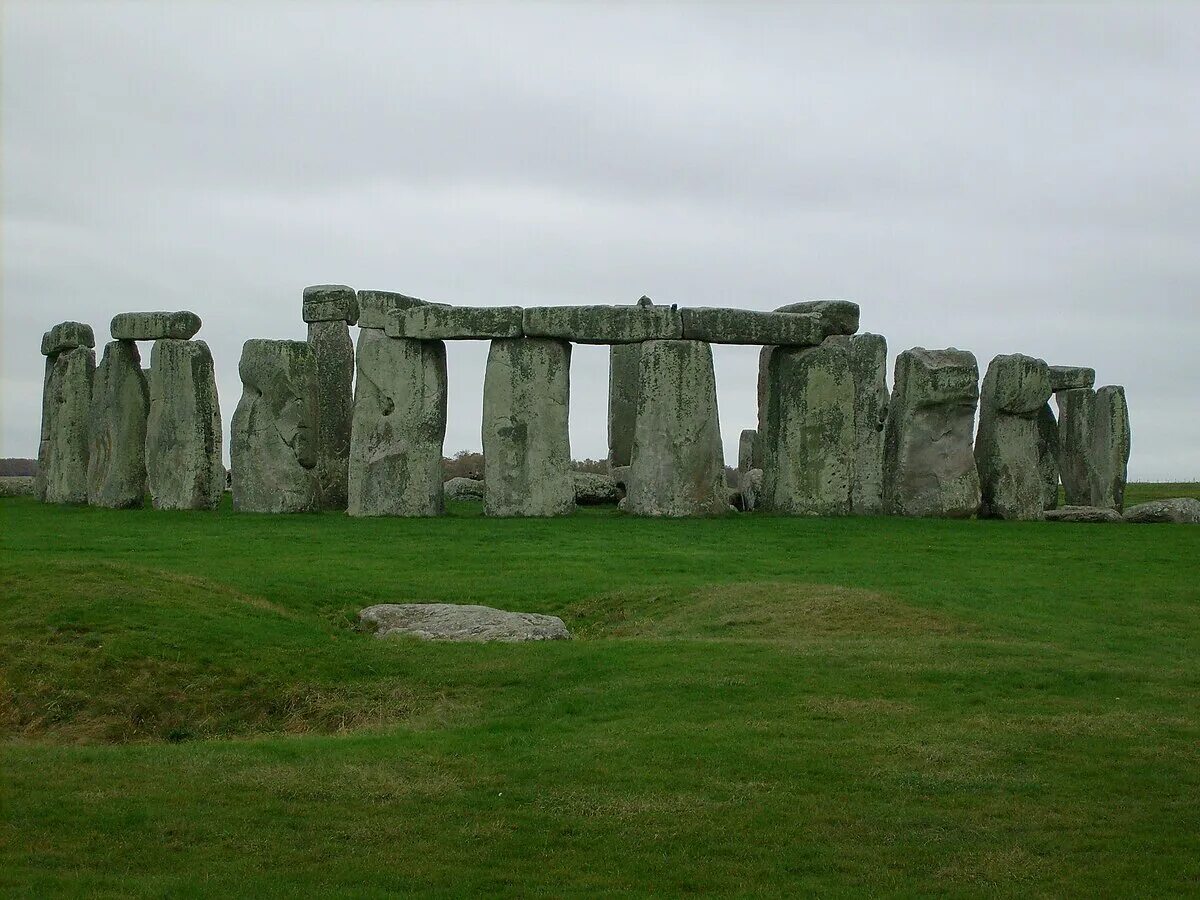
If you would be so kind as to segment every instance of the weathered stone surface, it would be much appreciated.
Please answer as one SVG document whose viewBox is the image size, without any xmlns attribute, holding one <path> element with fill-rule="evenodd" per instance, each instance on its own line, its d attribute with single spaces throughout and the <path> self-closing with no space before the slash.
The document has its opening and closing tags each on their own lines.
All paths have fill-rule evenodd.
<svg viewBox="0 0 1200 900">
<path fill-rule="evenodd" d="M 36 478 L 32 476 L 0 476 L 0 497 L 36 496 Z"/>
<path fill-rule="evenodd" d="M 358 324 L 360 328 L 384 330 L 393 310 L 410 308 L 417 306 L 429 305 L 427 301 L 392 292 L 372 290 L 362 290 L 357 292 L 358 310 Z"/>
<path fill-rule="evenodd" d="M 91 407 L 88 472 L 88 500 L 91 505 L 110 508 L 141 508 L 145 501 L 147 477 L 145 453 L 146 433 L 150 402 L 149 387 L 141 366 L 140 354 L 134 341 L 113 341 L 108 344 L 95 374 Z"/>
<path fill-rule="evenodd" d="M 621 488 L 611 476 L 593 473 L 581 472 L 573 472 L 576 505 L 595 505 L 614 504 L 618 503 L 622 495 Z"/>
<path fill-rule="evenodd" d="M 522 309 L 516 306 L 500 307 L 469 307 L 429 304 L 394 310 L 389 316 L 385 330 L 389 336 L 419 339 L 482 339 L 513 338 L 522 336 Z"/>
<path fill-rule="evenodd" d="M 847 349 L 854 386 L 854 450 L 851 475 L 851 512 L 856 515 L 877 515 L 882 513 L 883 434 L 888 405 L 888 395 L 886 384 L 887 344 L 883 336 L 870 333 L 849 335 L 832 335 L 826 342 L 843 344 Z"/>
<path fill-rule="evenodd" d="M 608 423 L 609 464 L 613 467 L 624 467 L 630 465 L 637 412 L 638 388 L 640 381 L 640 343 L 611 344 L 610 351 Z"/>
<path fill-rule="evenodd" d="M 411 636 L 427 640 L 466 642 L 515 642 L 571 639 L 571 635 L 560 618 L 548 615 L 505 611 L 478 605 L 430 603 L 426 604 L 380 604 L 363 609 L 359 614 L 362 627 L 375 629 L 376 638 Z"/>
<path fill-rule="evenodd" d="M 320 508 L 320 487 L 317 469 L 317 374 L 314 354 L 308 343 L 294 340 L 246 340 L 238 367 L 244 390 L 232 420 L 230 437 L 233 505 L 237 511 L 272 513 L 312 512 Z"/>
<path fill-rule="evenodd" d="M 761 468 L 761 454 L 759 444 L 759 432 L 754 429 L 745 429 L 741 431 L 739 438 L 738 471 L 745 472 L 757 468 Z"/>
<path fill-rule="evenodd" d="M 356 359 L 357 368 L 349 474 L 348 513 L 353 516 L 431 516 L 443 513 L 442 448 L 445 434 L 447 385 L 445 346 L 442 342 L 390 338 L 374 327 L 360 330 Z M 360 291 L 360 326 L 367 311 Z"/>
<path fill-rule="evenodd" d="M 316 370 L 316 416 L 317 471 L 322 509 L 345 510 L 348 502 L 348 477 L 353 415 L 354 347 L 346 320 L 311 321 L 308 325 L 308 344 L 312 351 Z"/>
<path fill-rule="evenodd" d="M 700 308 L 685 308 L 680 311 L 684 338 L 712 343 L 811 346 L 819 344 L 824 337 L 825 323 L 819 315 L 791 314 L 783 312 L 768 312 L 730 308 Z"/>
<path fill-rule="evenodd" d="M 199 316 L 189 311 L 157 311 L 153 312 L 130 312 L 117 314 L 110 322 L 110 332 L 114 340 L 134 341 L 138 340 L 149 341 L 167 338 L 172 339 L 189 340 L 200 330 L 202 322 Z"/>
<path fill-rule="evenodd" d="M 1058 462 L 1067 503 L 1074 505 L 1102 506 L 1120 510 L 1123 504 L 1127 465 L 1130 449 L 1130 435 L 1128 413 L 1123 387 L 1106 386 L 1096 390 L 1084 388 L 1061 391 L 1055 395 L 1059 410 L 1059 435 Z"/>
<path fill-rule="evenodd" d="M 342 322 L 352 326 L 357 323 L 359 316 L 359 308 L 357 295 L 354 289 L 345 285 L 315 285 L 304 288 L 302 302 L 302 315 L 304 323 L 333 322 Z"/>
<path fill-rule="evenodd" d="M 529 307 L 523 311 L 523 331 L 526 336 L 556 338 L 581 343 L 629 343 L 653 340 L 682 338 L 682 321 L 680 313 L 675 307 L 639 305 L 632 306 L 593 305 L 585 306 Z"/>
<path fill-rule="evenodd" d="M 46 502 L 47 476 L 49 469 L 49 456 L 52 448 L 53 420 L 57 405 L 52 384 L 55 367 L 55 356 L 46 356 L 44 370 L 40 431 L 38 451 L 38 467 L 34 479 L 34 496 L 41 502 Z"/>
<path fill-rule="evenodd" d="M 1042 466 L 1044 448 L 1038 419 L 1051 394 L 1048 366 L 1043 360 L 1019 354 L 996 356 L 990 363 L 981 388 L 979 406 L 979 425 L 974 450 L 981 488 L 980 516 L 1016 520 L 1034 520 L 1043 518 L 1046 500 L 1046 484 Z"/>
<path fill-rule="evenodd" d="M 978 394 L 978 368 L 974 355 L 967 351 L 913 349 L 899 354 L 884 436 L 884 513 L 909 516 L 969 517 L 977 512 L 980 501 L 980 484 L 973 452 L 972 434 Z"/>
<path fill-rule="evenodd" d="M 222 424 L 211 353 L 205 341 L 161 339 L 154 343 L 151 357 L 150 402 L 146 436 L 146 457 L 149 491 L 156 509 L 216 509 L 224 490 L 225 470 L 222 461 Z"/>
<path fill-rule="evenodd" d="M 724 467 L 711 348 L 706 342 L 677 340 L 647 341 L 641 351 L 638 408 L 626 506 L 630 513 L 647 516 L 701 516 L 726 514 L 728 507 L 724 485 Z"/>
<path fill-rule="evenodd" d="M 1192 498 L 1172 498 L 1151 501 L 1129 507 L 1124 513 L 1123 518 L 1125 522 L 1143 524 L 1169 523 L 1174 524 L 1200 524 L 1200 500 Z"/>
<path fill-rule="evenodd" d="M 849 335 L 858 331 L 860 319 L 859 305 L 851 301 L 838 299 L 829 299 L 798 302 L 778 307 L 775 312 L 809 314 L 818 317 L 822 326 L 822 337 L 839 334 Z"/>
<path fill-rule="evenodd" d="M 447 500 L 483 502 L 485 493 L 485 482 L 481 479 L 474 479 L 460 476 L 449 479 L 444 485 L 444 495 Z"/>
<path fill-rule="evenodd" d="M 851 508 L 851 483 L 854 465 L 854 382 L 847 343 L 829 341 L 811 349 L 776 348 L 768 360 L 768 400 L 762 437 L 763 477 L 760 503 L 763 509 L 797 515 L 848 515 Z"/>
<path fill-rule="evenodd" d="M 753 468 L 747 471 L 739 472 L 739 487 L 740 499 L 739 508 L 743 511 L 750 512 L 759 507 L 759 498 L 762 488 L 764 474 L 762 469 Z"/>
<path fill-rule="evenodd" d="M 1122 521 L 1121 515 L 1114 510 L 1107 508 L 1084 506 L 1064 506 L 1060 508 L 1047 509 L 1043 515 L 1046 521 L 1088 523 L 1118 523 Z"/>
<path fill-rule="evenodd" d="M 566 341 L 530 338 L 494 339 L 490 348 L 484 383 L 482 441 L 485 471 L 485 514 L 491 516 L 554 516 L 570 514 L 575 507 L 568 425 L 571 345 Z"/>
<path fill-rule="evenodd" d="M 1087 367 L 1065 366 L 1053 366 L 1048 367 L 1052 392 L 1056 393 L 1065 390 L 1083 388 L 1092 388 L 1095 383 L 1095 369 Z"/>
<path fill-rule="evenodd" d="M 45 356 L 51 356 L 69 350 L 79 348 L 94 348 L 95 344 L 94 335 L 91 326 L 83 323 L 68 321 L 56 325 L 44 333 L 41 344 L 41 353 Z"/>
<path fill-rule="evenodd" d="M 629 466 L 610 466 L 609 474 L 620 490 L 627 494 L 629 490 L 629 486 L 631 482 L 630 474 L 631 470 Z"/>
<path fill-rule="evenodd" d="M 1054 412 L 1049 403 L 1042 405 L 1037 417 L 1039 440 L 1039 466 L 1043 487 L 1043 509 L 1048 510 L 1055 509 L 1058 504 L 1059 472 L 1057 456 L 1059 439 L 1058 424 Z"/>
<path fill-rule="evenodd" d="M 39 450 L 38 495 L 48 503 L 83 504 L 87 502 L 88 449 L 91 400 L 95 369 L 95 350 L 80 346 L 59 352 L 53 357 L 45 386 L 48 402 L 44 404 L 43 445 Z"/>
</svg>

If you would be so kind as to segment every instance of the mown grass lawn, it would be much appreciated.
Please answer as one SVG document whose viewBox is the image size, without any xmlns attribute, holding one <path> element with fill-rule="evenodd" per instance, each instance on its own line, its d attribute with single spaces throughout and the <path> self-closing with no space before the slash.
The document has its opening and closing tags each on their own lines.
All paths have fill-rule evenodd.
<svg viewBox="0 0 1200 900">
<path fill-rule="evenodd" d="M 1147 895 L 1200 893 L 1200 527 L 741 517 L 711 521 L 643 521 L 596 509 L 562 521 L 484 520 L 470 504 L 439 520 L 371 520 L 53 508 L 22 498 L 0 500 L 0 894 L 8 896 L 510 894 L 866 894 Z M 352 630 L 355 611 L 371 602 L 453 600 L 562 615 L 578 639 L 565 643 L 472 646 L 377 640 Z M 1198 493 L 1196 485 L 1131 486 L 1128 501 Z"/>
</svg>

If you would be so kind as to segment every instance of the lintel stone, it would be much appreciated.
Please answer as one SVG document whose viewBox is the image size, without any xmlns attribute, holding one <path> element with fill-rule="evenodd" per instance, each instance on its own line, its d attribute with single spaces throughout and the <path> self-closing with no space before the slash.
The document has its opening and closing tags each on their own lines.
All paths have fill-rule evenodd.
<svg viewBox="0 0 1200 900">
<path fill-rule="evenodd" d="M 802 346 L 816 346 L 824 337 L 824 321 L 816 314 L 795 314 L 728 308 L 715 308 L 700 307 L 681 309 L 683 339 L 706 341 L 712 343 Z"/>
<path fill-rule="evenodd" d="M 199 316 L 191 311 L 178 311 L 130 312 L 117 314 L 110 323 L 110 332 L 114 340 L 136 340 L 151 341 L 161 339 L 189 340 L 200 330 L 202 322 Z"/>
<path fill-rule="evenodd" d="M 523 311 L 523 329 L 525 336 L 558 338 L 588 344 L 634 343 L 662 339 L 681 339 L 683 334 L 682 320 L 679 310 L 673 306 L 640 306 L 591 305 L 579 306 L 531 307 Z"/>
<path fill-rule="evenodd" d="M 857 303 L 841 299 L 823 299 L 798 302 L 778 307 L 775 312 L 816 315 L 821 319 L 824 329 L 823 337 L 838 334 L 853 334 L 858 331 L 860 322 L 860 309 Z"/>
<path fill-rule="evenodd" d="M 358 324 L 360 328 L 368 328 L 382 330 L 386 328 L 389 313 L 396 309 L 406 309 L 418 306 L 429 305 L 428 301 L 392 292 L 372 290 L 361 290 L 357 292 L 358 310 Z"/>
<path fill-rule="evenodd" d="M 327 321 L 344 321 L 351 325 L 356 324 L 360 315 L 357 295 L 354 289 L 345 285 L 313 285 L 305 288 L 303 294 L 303 320 L 307 323 Z"/>
<path fill-rule="evenodd" d="M 402 337 L 427 340 L 469 339 L 482 340 L 516 338 L 522 336 L 522 309 L 516 306 L 498 307 L 478 307 L 430 305 L 394 309 L 388 316 L 385 331 L 390 337 Z"/>
<path fill-rule="evenodd" d="M 1071 366 L 1058 366 L 1050 365 L 1049 372 L 1051 390 L 1056 393 L 1064 390 L 1084 388 L 1091 388 L 1095 385 L 1096 375 L 1094 368 Z"/>
<path fill-rule="evenodd" d="M 45 356 L 51 356 L 67 350 L 83 347 L 91 349 L 95 346 L 94 334 L 91 325 L 70 321 L 57 324 L 48 331 L 44 333 L 41 344 L 41 353 Z"/>
</svg>

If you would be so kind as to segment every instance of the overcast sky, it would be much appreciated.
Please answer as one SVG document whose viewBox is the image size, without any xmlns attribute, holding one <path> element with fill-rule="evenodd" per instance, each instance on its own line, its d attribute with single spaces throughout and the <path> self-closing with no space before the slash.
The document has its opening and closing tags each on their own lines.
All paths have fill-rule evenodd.
<svg viewBox="0 0 1200 900">
<path fill-rule="evenodd" d="M 985 366 L 996 353 L 1023 352 L 1057 363 L 1095 366 L 1100 384 L 1125 384 L 1133 427 L 1131 479 L 1200 479 L 1200 4 L 1042 5 L 590 5 L 97 3 L 3 2 L 3 313 L 0 456 L 36 456 L 45 328 L 67 318 L 92 323 L 101 347 L 117 311 L 187 308 L 200 314 L 215 358 L 226 429 L 241 392 L 236 369 L 242 341 L 255 337 L 304 339 L 299 300 L 305 284 L 336 282 L 464 304 L 569 304 L 654 301 L 767 309 L 806 298 L 847 297 L 862 304 L 862 329 L 886 335 L 892 355 L 912 346 L 969 348 Z M 571 441 L 575 457 L 606 455 L 607 349 L 577 346 L 572 369 Z M 451 343 L 448 451 L 478 447 L 485 343 Z M 717 382 L 727 461 L 735 461 L 738 431 L 755 423 L 756 350 L 716 348 Z"/>
</svg>

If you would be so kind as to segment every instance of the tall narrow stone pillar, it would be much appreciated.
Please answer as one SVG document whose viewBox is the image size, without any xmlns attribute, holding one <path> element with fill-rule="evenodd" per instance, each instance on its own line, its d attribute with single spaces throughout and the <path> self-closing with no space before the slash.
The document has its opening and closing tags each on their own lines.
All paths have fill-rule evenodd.
<svg viewBox="0 0 1200 900">
<path fill-rule="evenodd" d="M 825 343 L 842 345 L 846 348 L 854 389 L 854 432 L 851 479 L 851 513 L 857 515 L 878 515 L 882 513 L 883 432 L 887 414 L 888 396 L 886 383 L 887 343 L 883 336 L 870 333 L 849 335 L 835 335 L 826 339 Z"/>
<path fill-rule="evenodd" d="M 533 338 L 494 339 L 491 343 L 484 384 L 482 438 L 485 469 L 485 514 L 492 516 L 554 516 L 570 514 L 575 508 L 574 480 L 570 467 L 569 418 L 569 376 L 571 345 L 564 340 Z"/>
<path fill-rule="evenodd" d="M 317 387 L 316 406 L 316 430 L 317 472 L 319 477 L 322 509 L 345 510 L 348 502 L 348 474 L 353 414 L 354 348 L 348 328 L 358 321 L 359 311 L 356 293 L 352 288 L 342 285 L 320 285 L 305 288 L 303 298 L 303 317 L 308 329 L 308 343 L 314 354 Z"/>
<path fill-rule="evenodd" d="M 48 359 L 44 380 L 43 417 L 39 450 L 39 468 L 34 490 L 40 499 L 49 503 L 86 504 L 88 496 L 88 451 L 90 415 L 95 368 L 94 337 L 90 325 L 65 321 L 43 335 L 42 352 Z"/>
<path fill-rule="evenodd" d="M 282 340 L 252 340 L 245 342 L 238 368 L 244 390 L 232 421 L 230 441 L 234 508 L 239 511 L 273 513 L 310 512 L 320 508 L 320 486 L 317 468 L 317 375 L 315 355 L 308 343 Z"/>
<path fill-rule="evenodd" d="M 724 514 L 729 508 L 724 482 L 724 468 L 711 348 L 707 342 L 688 340 L 652 340 L 641 344 L 640 379 L 627 508 L 630 513 L 648 516 L 699 516 Z"/>
<path fill-rule="evenodd" d="M 1060 476 L 1057 456 L 1059 440 L 1058 423 L 1051 405 L 1047 402 L 1042 407 L 1037 416 L 1039 439 L 1039 470 L 1041 474 L 1043 489 L 1043 509 L 1047 511 L 1057 508 Z"/>
<path fill-rule="evenodd" d="M 205 341 L 164 338 L 155 341 L 151 355 L 150 406 L 146 435 L 146 457 L 149 491 L 156 509 L 216 509 L 225 488 L 225 471 L 222 460 L 222 424 L 211 353 Z"/>
<path fill-rule="evenodd" d="M 118 339 L 107 344 L 95 375 L 90 428 L 88 477 L 89 503 L 94 506 L 113 508 L 140 508 L 145 502 L 147 476 L 145 452 L 147 425 L 150 403 L 149 387 L 141 366 L 141 360 L 135 341 Z"/>
<path fill-rule="evenodd" d="M 854 439 L 855 384 L 851 370 L 849 346 L 846 342 L 826 341 L 815 348 L 773 348 L 767 364 L 767 407 L 764 414 L 762 494 L 759 503 L 765 509 L 797 515 L 848 515 L 850 509 L 855 450 Z"/>
<path fill-rule="evenodd" d="M 979 406 L 979 422 L 974 451 L 981 487 L 980 516 L 1017 520 L 1043 519 L 1046 500 L 1046 482 L 1042 464 L 1042 432 L 1039 419 L 1051 393 L 1048 367 L 1043 360 L 1019 354 L 997 356 L 990 363 L 981 388 Z"/>
<path fill-rule="evenodd" d="M 1087 388 L 1066 389 L 1055 394 L 1059 409 L 1059 449 L 1058 460 L 1067 504 L 1097 506 L 1122 510 L 1130 443 L 1130 432 L 1127 406 L 1122 386 L 1107 386 L 1094 390 Z"/>
<path fill-rule="evenodd" d="M 761 454 L 759 444 L 759 432 L 754 429 L 743 429 L 739 437 L 738 470 L 742 472 L 747 472 L 753 469 L 761 468 Z"/>
<path fill-rule="evenodd" d="M 610 356 L 608 420 L 609 470 L 630 465 L 636 423 L 640 374 L 640 363 L 641 343 L 619 343 L 610 345 Z M 653 304 L 649 297 L 642 296 L 637 305 L 649 309 Z"/>
</svg>

